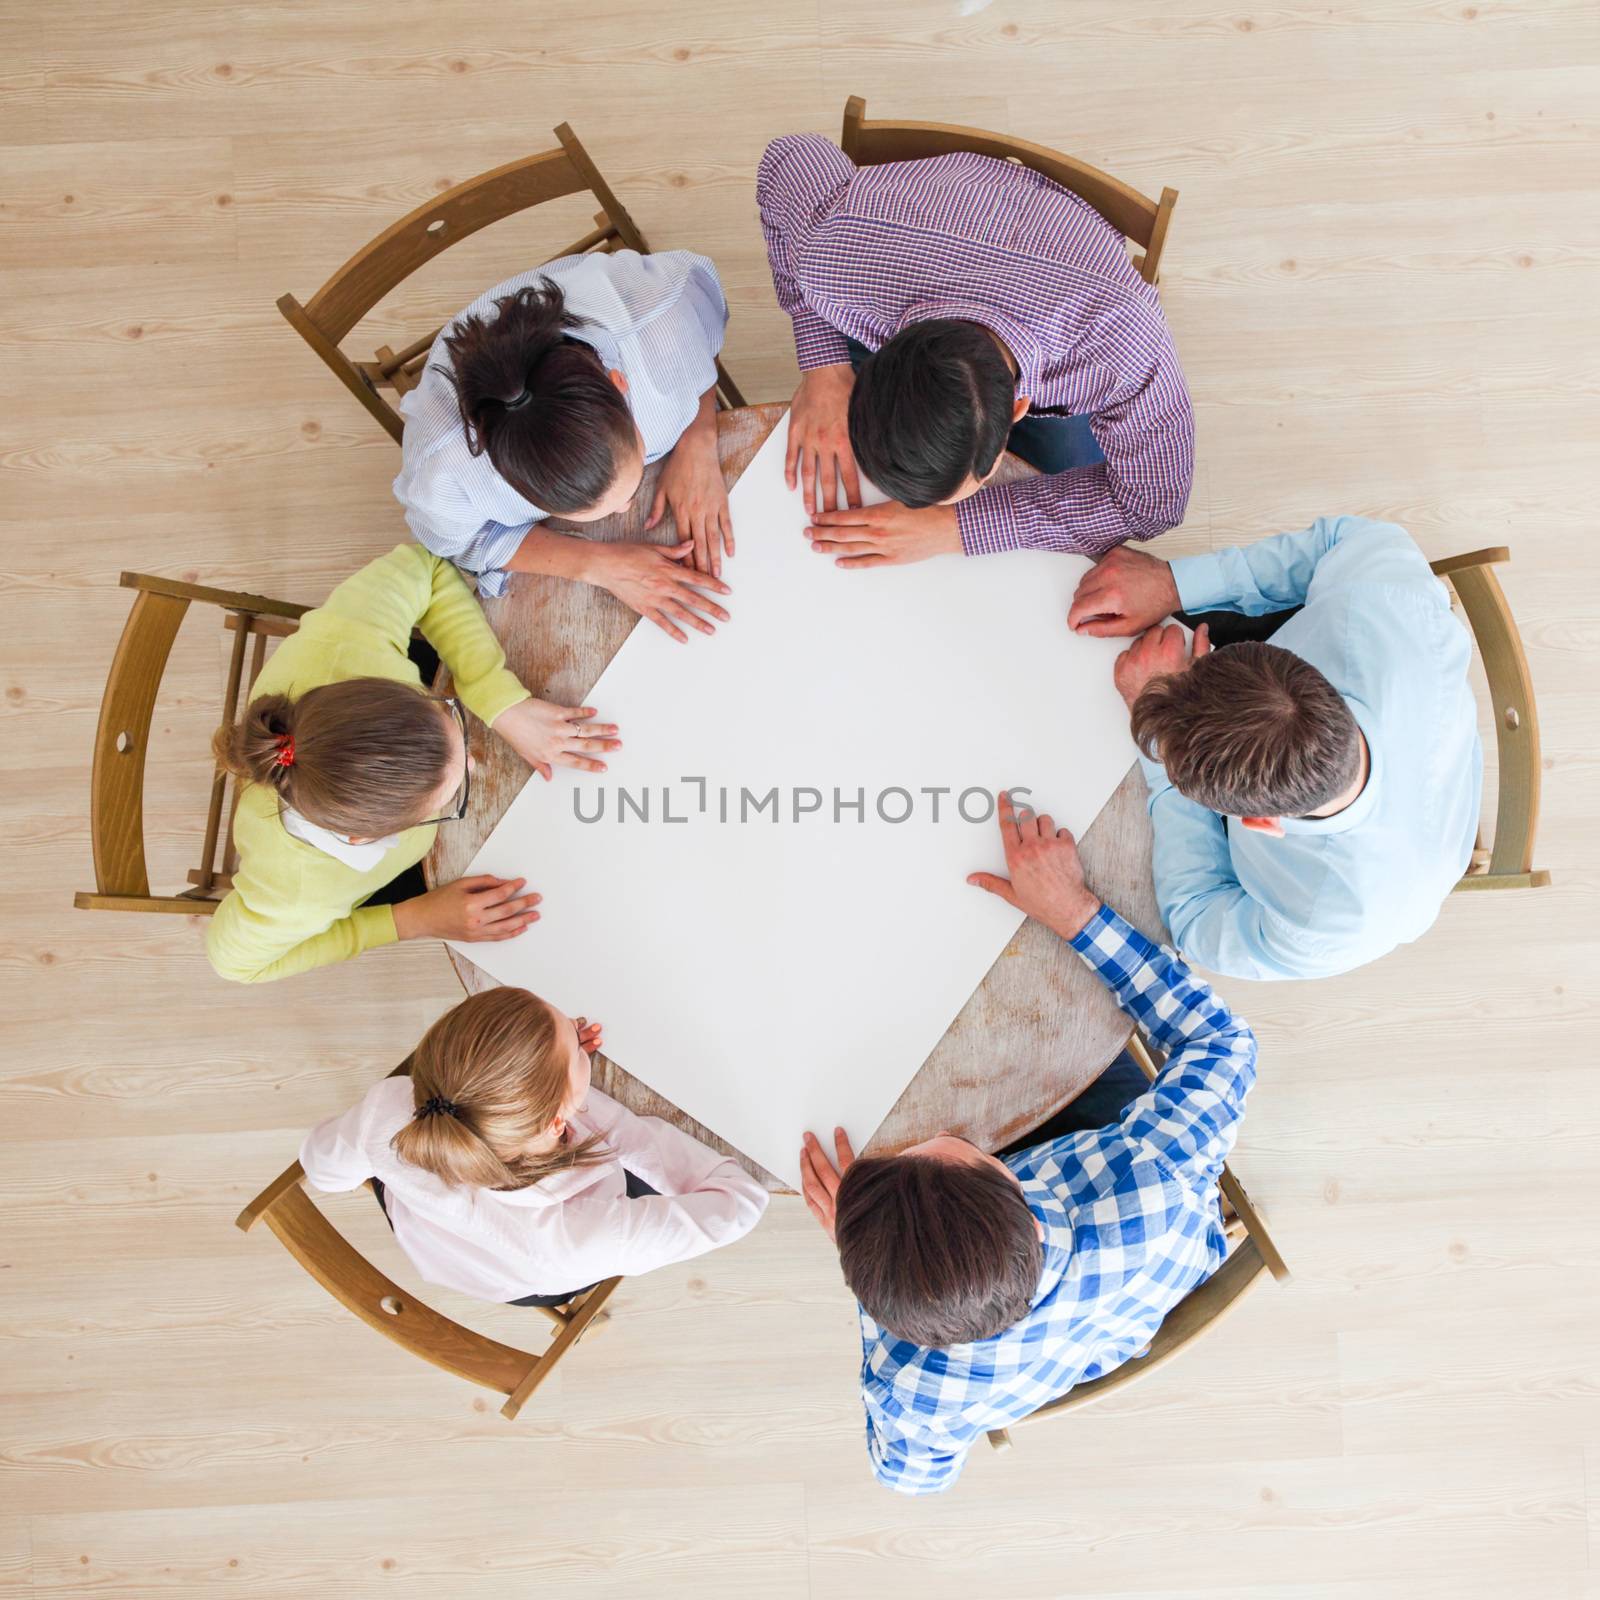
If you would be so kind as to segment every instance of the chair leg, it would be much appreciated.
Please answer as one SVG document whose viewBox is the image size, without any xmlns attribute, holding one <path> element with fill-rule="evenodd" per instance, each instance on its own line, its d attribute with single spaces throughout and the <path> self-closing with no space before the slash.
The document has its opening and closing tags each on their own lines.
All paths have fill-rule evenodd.
<svg viewBox="0 0 1600 1600">
<path fill-rule="evenodd" d="M 510 1395 L 501 1409 L 504 1417 L 509 1420 L 514 1419 L 527 1401 L 570 1348 L 578 1342 L 620 1283 L 621 1278 L 611 1278 L 599 1285 L 566 1319 L 566 1325 L 557 1336 L 545 1354 Z"/>
</svg>

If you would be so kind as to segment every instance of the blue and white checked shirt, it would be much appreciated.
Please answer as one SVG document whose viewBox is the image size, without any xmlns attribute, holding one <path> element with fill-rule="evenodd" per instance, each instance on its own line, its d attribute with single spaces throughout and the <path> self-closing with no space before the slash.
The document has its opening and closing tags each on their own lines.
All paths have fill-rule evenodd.
<svg viewBox="0 0 1600 1600">
<path fill-rule="evenodd" d="M 927 1494 L 950 1487 L 979 1435 L 1010 1424 L 1078 1384 L 1119 1366 L 1145 1347 L 1171 1308 L 1222 1263 L 1227 1250 L 1215 1184 L 1234 1139 L 1256 1071 L 1256 1042 L 1249 1028 L 1172 954 L 1154 944 L 1104 906 L 1071 943 L 1170 1059 L 1148 1091 L 1130 1105 L 1117 1125 L 1071 1134 L 1006 1158 L 1044 1232 L 1044 1267 L 1030 1311 L 1023 1320 L 990 1340 L 937 1350 L 897 1339 L 862 1312 L 863 1388 L 870 1460 L 878 1481 L 905 1494 Z"/>
<path fill-rule="evenodd" d="M 652 463 L 669 453 L 697 413 L 701 397 L 712 387 L 729 311 L 712 261 L 684 250 L 643 255 L 625 251 L 565 257 L 518 275 L 490 289 L 443 329 L 431 350 L 418 387 L 403 398 L 403 467 L 393 486 L 413 535 L 425 547 L 477 578 L 479 593 L 490 597 L 505 591 L 506 565 L 532 526 L 548 514 L 524 498 L 498 473 L 486 455 L 471 455 L 454 390 L 443 371 L 450 364 L 443 340 L 462 316 L 495 316 L 494 302 L 544 277 L 561 287 L 569 309 L 587 321 L 570 336 L 591 345 L 608 368 L 622 371 L 628 383 L 626 398 L 645 443 L 645 460 Z"/>
</svg>

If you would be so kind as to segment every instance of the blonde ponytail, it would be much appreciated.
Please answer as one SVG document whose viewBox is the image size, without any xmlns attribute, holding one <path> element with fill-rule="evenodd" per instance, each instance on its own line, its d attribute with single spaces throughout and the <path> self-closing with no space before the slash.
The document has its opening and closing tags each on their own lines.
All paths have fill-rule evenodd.
<svg viewBox="0 0 1600 1600">
<path fill-rule="evenodd" d="M 577 1142 L 541 1148 L 569 1090 L 569 1056 L 559 1018 L 543 1000 L 525 990 L 501 987 L 471 996 L 436 1021 L 418 1045 L 410 1062 L 414 1115 L 390 1142 L 401 1159 L 459 1187 L 511 1190 L 527 1187 L 550 1174 L 606 1160 L 598 1134 Z"/>
</svg>

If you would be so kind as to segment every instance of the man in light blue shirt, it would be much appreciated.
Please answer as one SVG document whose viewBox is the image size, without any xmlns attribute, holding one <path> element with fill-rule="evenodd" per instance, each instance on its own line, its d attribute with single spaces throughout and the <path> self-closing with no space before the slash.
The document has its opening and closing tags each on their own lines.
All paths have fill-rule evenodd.
<svg viewBox="0 0 1600 1600">
<path fill-rule="evenodd" d="M 1255 979 L 1326 977 L 1356 968 L 1425 933 L 1471 858 L 1481 802 L 1482 758 L 1469 670 L 1472 642 L 1421 552 L 1401 527 L 1356 517 L 1333 517 L 1256 544 L 1170 562 L 1121 548 L 1085 575 L 1068 614 L 1071 627 L 1092 635 L 1141 635 L 1117 662 L 1117 684 L 1130 708 L 1149 787 L 1157 899 L 1176 944 L 1189 960 L 1219 973 Z M 1290 611 L 1285 621 L 1241 626 L 1242 642 L 1226 642 L 1227 617 L 1197 625 L 1192 644 L 1166 617 L 1210 612 L 1262 619 Z"/>
</svg>

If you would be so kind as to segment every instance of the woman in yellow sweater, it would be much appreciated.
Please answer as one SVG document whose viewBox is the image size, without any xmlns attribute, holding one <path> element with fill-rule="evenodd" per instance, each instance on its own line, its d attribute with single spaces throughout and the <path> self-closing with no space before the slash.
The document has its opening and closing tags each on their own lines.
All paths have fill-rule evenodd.
<svg viewBox="0 0 1600 1600">
<path fill-rule="evenodd" d="M 592 753 L 617 749 L 616 727 L 592 722 L 593 709 L 558 706 L 533 698 L 512 673 L 481 609 L 454 567 L 416 545 L 401 545 L 345 581 L 282 643 L 255 683 L 251 702 L 237 726 L 218 730 L 217 755 L 242 783 L 234 830 L 240 865 L 208 928 L 207 954 L 219 975 L 240 982 L 267 981 L 351 957 L 374 946 L 423 937 L 472 941 L 513 937 L 538 918 L 538 894 L 521 894 L 527 880 L 478 876 L 400 898 L 390 886 L 415 870 L 432 845 L 438 823 L 463 816 L 470 773 L 464 705 L 548 779 L 554 764 L 604 771 Z M 407 649 L 417 627 L 452 673 L 460 703 L 430 695 Z"/>
</svg>

